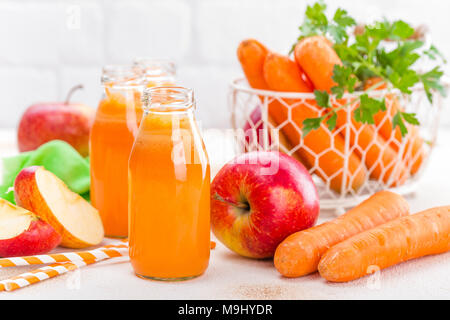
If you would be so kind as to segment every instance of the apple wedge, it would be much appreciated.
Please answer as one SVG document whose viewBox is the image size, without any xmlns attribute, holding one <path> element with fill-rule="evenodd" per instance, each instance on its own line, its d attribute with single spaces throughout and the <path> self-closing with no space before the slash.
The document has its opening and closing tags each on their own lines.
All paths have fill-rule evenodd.
<svg viewBox="0 0 450 320">
<path fill-rule="evenodd" d="M 16 178 L 14 186 L 14 192 L 16 203 L 21 206 L 33 212 L 45 221 L 49 223 L 62 237 L 61 246 L 72 248 L 83 248 L 99 244 L 103 240 L 104 232 L 102 222 L 97 210 L 79 195 L 69 190 L 67 186 L 56 176 L 42 167 L 34 166 L 23 169 Z"/>
<path fill-rule="evenodd" d="M 25 209 L 18 207 L 3 199 L 0 199 L 0 257 L 11 257 L 31 255 L 42 254 L 49 252 L 61 242 L 61 236 L 56 232 L 52 226 L 37 217 L 36 215 Z"/>
</svg>

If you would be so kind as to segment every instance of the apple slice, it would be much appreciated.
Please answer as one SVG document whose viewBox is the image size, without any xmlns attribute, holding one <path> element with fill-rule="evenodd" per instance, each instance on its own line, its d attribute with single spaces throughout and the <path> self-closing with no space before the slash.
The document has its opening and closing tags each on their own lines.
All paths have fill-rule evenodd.
<svg viewBox="0 0 450 320">
<path fill-rule="evenodd" d="M 40 219 L 34 214 L 27 210 L 16 206 L 3 199 L 0 199 L 0 257 L 9 257 L 30 255 L 43 254 L 49 252 L 61 242 L 61 236 L 56 232 L 52 226 Z"/>
<path fill-rule="evenodd" d="M 69 190 L 67 186 L 56 176 L 42 167 L 34 166 L 23 169 L 16 178 L 14 186 L 15 198 L 17 204 L 33 212 L 52 226 L 56 231 L 62 235 L 62 240 L 61 245 L 70 248 L 83 248 L 98 244 L 102 241 L 104 234 L 103 226 L 98 211 L 79 195 Z"/>
</svg>

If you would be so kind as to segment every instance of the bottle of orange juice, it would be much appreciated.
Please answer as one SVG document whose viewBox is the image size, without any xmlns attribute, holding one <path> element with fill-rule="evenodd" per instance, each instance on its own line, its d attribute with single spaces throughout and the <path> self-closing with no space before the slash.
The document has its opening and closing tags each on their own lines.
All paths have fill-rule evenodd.
<svg viewBox="0 0 450 320">
<path fill-rule="evenodd" d="M 129 235 L 130 259 L 136 274 L 141 277 L 160 280 L 185 280 L 202 274 L 208 266 L 210 247 L 210 165 L 203 141 L 194 116 L 195 103 L 192 90 L 181 87 L 153 87 L 145 90 L 144 97 L 145 112 L 129 160 Z"/>
<path fill-rule="evenodd" d="M 106 236 L 124 238 L 128 236 L 128 200 L 127 196 L 128 188 L 128 161 L 130 153 L 143 113 L 141 101 L 142 92 L 145 87 L 163 84 L 173 80 L 175 76 L 175 71 L 173 63 L 166 61 L 154 61 L 147 59 L 130 66 L 113 65 L 104 67 L 102 77 L 102 83 L 105 93 L 103 98 L 100 102 L 91 132 L 90 141 L 91 176 L 91 202 L 99 210 L 104 226 Z"/>
</svg>

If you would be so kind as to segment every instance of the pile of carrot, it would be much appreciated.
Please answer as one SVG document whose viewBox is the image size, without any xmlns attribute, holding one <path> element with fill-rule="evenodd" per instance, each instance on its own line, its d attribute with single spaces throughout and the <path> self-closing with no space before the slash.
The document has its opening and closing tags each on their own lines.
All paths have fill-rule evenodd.
<svg viewBox="0 0 450 320">
<path fill-rule="evenodd" d="M 387 187 L 399 186 L 405 182 L 408 177 L 418 172 L 425 157 L 424 141 L 419 135 L 416 127 L 410 126 L 407 137 L 402 137 L 399 127 L 393 128 L 393 117 L 401 107 L 396 96 L 389 93 L 385 97 L 389 108 L 375 116 L 375 125 L 362 124 L 354 120 L 353 113 L 349 118 L 346 107 L 338 111 L 336 132 L 332 132 L 324 125 L 303 137 L 301 130 L 304 119 L 320 117 L 321 109 L 314 100 L 298 103 L 289 110 L 286 105 L 292 105 L 297 101 L 285 99 L 285 104 L 276 99 L 268 105 L 269 118 L 277 125 L 283 125 L 281 130 L 289 146 L 302 146 L 295 151 L 294 156 L 327 183 L 329 188 L 337 192 L 358 190 L 368 178 L 382 182 Z M 250 86 L 256 89 L 284 92 L 297 92 L 312 93 L 315 89 L 330 91 L 336 84 L 332 78 L 335 65 L 342 65 L 341 60 L 334 50 L 330 41 L 322 36 L 313 36 L 302 39 L 295 47 L 294 58 L 272 52 L 257 40 L 249 39 L 241 42 L 237 51 L 238 58 Z M 373 79 L 365 84 L 366 89 L 371 87 L 378 79 Z M 348 119 L 351 119 L 352 130 L 345 130 L 344 126 L 348 126 Z M 350 143 L 350 148 L 346 150 L 346 138 Z M 344 176 L 344 171 L 350 173 Z M 386 89 L 381 86 L 377 89 Z M 405 148 L 399 148 L 404 144 Z"/>
<path fill-rule="evenodd" d="M 279 245 L 275 253 L 274 260 L 275 267 L 283 276 L 292 278 L 307 275 L 318 270 L 321 276 L 330 282 L 344 282 L 354 280 L 379 270 L 413 259 L 429 255 L 443 253 L 450 250 L 450 206 L 433 208 L 409 216 L 409 205 L 403 197 L 388 191 L 381 191 L 368 199 L 338 218 L 312 228 L 292 234 Z"/>
</svg>

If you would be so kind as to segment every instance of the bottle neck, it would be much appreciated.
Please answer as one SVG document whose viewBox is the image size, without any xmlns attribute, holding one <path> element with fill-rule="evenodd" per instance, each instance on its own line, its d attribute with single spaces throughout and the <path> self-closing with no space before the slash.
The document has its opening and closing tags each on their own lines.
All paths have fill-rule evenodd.
<svg viewBox="0 0 450 320">
<path fill-rule="evenodd" d="M 158 113 L 192 113 L 195 108 L 195 100 L 193 94 L 193 90 L 181 87 L 154 87 L 145 89 L 142 100 L 144 107 L 148 113 Z"/>
<path fill-rule="evenodd" d="M 134 87 L 143 86 L 145 83 L 145 77 L 144 73 L 140 69 L 135 66 L 129 65 L 108 65 L 103 68 L 101 80 L 103 87 Z"/>
<path fill-rule="evenodd" d="M 155 59 L 143 58 L 139 58 L 134 60 L 134 66 L 139 69 L 143 73 L 145 77 L 147 82 L 147 86 L 168 85 L 172 85 L 175 83 L 176 73 L 176 69 L 175 64 L 173 61 L 166 59 Z"/>
</svg>

